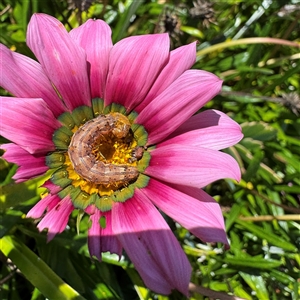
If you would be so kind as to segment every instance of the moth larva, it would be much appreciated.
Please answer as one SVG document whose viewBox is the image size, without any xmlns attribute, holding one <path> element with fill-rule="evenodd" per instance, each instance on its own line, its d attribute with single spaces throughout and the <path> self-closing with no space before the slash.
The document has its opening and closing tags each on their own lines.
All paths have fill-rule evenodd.
<svg viewBox="0 0 300 300">
<path fill-rule="evenodd" d="M 132 155 L 130 159 L 129 160 L 130 164 L 131 163 L 135 161 L 139 160 L 143 157 L 144 149 L 145 151 L 144 147 L 138 146 L 136 147 L 132 150 Z"/>
<path fill-rule="evenodd" d="M 112 115 L 99 115 L 98 117 L 87 122 L 73 134 L 68 150 L 68 153 L 74 169 L 78 174 L 86 180 L 95 184 L 116 185 L 122 182 L 126 184 L 138 177 L 139 173 L 136 167 L 124 164 L 114 165 L 116 164 L 106 163 L 97 159 L 93 150 L 101 143 L 107 141 L 107 137 L 115 136 L 118 139 L 126 137 L 129 132 L 131 125 L 127 118 L 123 115 L 119 113 L 115 113 Z"/>
</svg>

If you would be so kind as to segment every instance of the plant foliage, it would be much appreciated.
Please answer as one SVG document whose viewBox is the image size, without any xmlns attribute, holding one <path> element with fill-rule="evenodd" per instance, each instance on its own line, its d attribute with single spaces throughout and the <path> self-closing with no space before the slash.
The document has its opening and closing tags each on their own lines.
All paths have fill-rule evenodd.
<svg viewBox="0 0 300 300">
<path fill-rule="evenodd" d="M 114 43 L 127 36 L 148 33 L 169 32 L 173 48 L 198 40 L 198 56 L 194 68 L 204 69 L 216 74 L 224 80 L 223 89 L 220 95 L 207 104 L 206 108 L 214 108 L 225 112 L 242 126 L 244 138 L 239 144 L 226 150 L 239 161 L 243 176 L 240 183 L 228 180 L 219 181 L 207 187 L 206 191 L 219 201 L 224 213 L 226 228 L 231 245 L 230 251 L 223 251 L 220 245 L 204 244 L 184 229 L 170 221 L 170 225 L 188 256 L 193 268 L 190 299 L 294 299 L 299 299 L 300 287 L 299 275 L 300 217 L 300 58 L 300 4 L 299 0 L 279 1 L 256 0 L 242 1 L 235 0 L 225 1 L 186 0 L 182 1 L 136 1 L 14 0 L 2 0 L 0 4 L 0 42 L 20 53 L 33 57 L 25 42 L 26 29 L 31 15 L 36 12 L 43 12 L 54 16 L 63 22 L 68 30 L 79 25 L 89 18 L 102 18 L 112 27 Z M 33 221 L 25 218 L 25 214 L 39 198 L 44 189 L 37 188 L 43 177 L 18 184 L 11 179 L 17 167 L 0 159 L 0 214 L 1 277 L 0 298 L 9 300 L 112 299 L 186 299 L 176 291 L 169 296 L 156 295 L 147 289 L 125 254 L 119 261 L 114 255 L 105 254 L 101 263 L 90 258 L 86 243 L 88 220 L 84 215 L 77 234 L 76 211 L 71 219 L 65 232 L 47 244 L 45 233 L 39 233 Z M 7 91 L 1 90 L 2 95 L 8 95 Z M 8 142 L 2 137 L 0 143 Z"/>
</svg>

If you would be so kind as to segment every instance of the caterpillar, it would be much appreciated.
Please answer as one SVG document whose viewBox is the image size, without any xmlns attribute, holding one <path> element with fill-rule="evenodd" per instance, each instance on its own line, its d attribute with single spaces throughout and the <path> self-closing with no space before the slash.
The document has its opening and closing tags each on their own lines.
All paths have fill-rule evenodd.
<svg viewBox="0 0 300 300">
<path fill-rule="evenodd" d="M 97 159 L 93 151 L 99 144 L 106 141 L 106 137 L 113 135 L 117 138 L 121 139 L 126 137 L 130 131 L 131 125 L 128 119 L 123 115 L 119 113 L 114 113 L 110 115 L 101 115 L 87 122 L 74 133 L 68 148 L 68 153 L 74 169 L 81 177 L 88 181 L 96 184 L 111 185 L 117 185 L 121 182 L 126 184 L 138 177 L 139 172 L 135 166 L 129 166 L 125 164 L 114 165 L 116 164 L 106 163 Z M 137 158 L 134 157 L 135 160 L 139 159 L 143 155 L 139 149 Z"/>
<path fill-rule="evenodd" d="M 132 151 L 132 155 L 130 159 L 129 157 L 129 162 L 131 163 L 135 161 L 140 160 L 143 156 L 143 155 L 145 148 L 140 146 L 135 147 Z"/>
</svg>

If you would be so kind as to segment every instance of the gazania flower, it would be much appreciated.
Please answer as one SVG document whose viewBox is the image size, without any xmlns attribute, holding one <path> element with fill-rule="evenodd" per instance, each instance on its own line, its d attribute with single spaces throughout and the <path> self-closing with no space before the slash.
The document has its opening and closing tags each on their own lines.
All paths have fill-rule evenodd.
<svg viewBox="0 0 300 300">
<path fill-rule="evenodd" d="M 60 22 L 53 17 L 42 14 L 35 14 L 30 21 L 27 34 L 27 44 L 40 63 L 14 52 L 1 45 L 1 64 L 0 85 L 16 97 L 1 97 L 1 121 L 0 134 L 12 142 L 1 146 L 5 151 L 4 158 L 8 161 L 18 164 L 19 168 L 14 176 L 17 183 L 47 173 L 50 179 L 43 183 L 49 194 L 40 200 L 26 215 L 32 218 L 41 218 L 38 230 L 48 229 L 48 241 L 64 230 L 72 210 L 77 209 L 89 213 L 92 224 L 88 232 L 88 243 L 90 254 L 101 260 L 101 252 L 109 251 L 120 255 L 125 250 L 148 287 L 158 293 L 167 294 L 176 289 L 187 295 L 191 271 L 190 265 L 181 247 L 159 211 L 162 211 L 203 241 L 227 243 L 221 210 L 215 200 L 200 189 L 213 181 L 223 178 L 240 179 L 240 171 L 238 165 L 232 157 L 219 151 L 238 142 L 242 137 L 240 126 L 224 114 L 215 110 L 210 110 L 194 115 L 199 109 L 220 91 L 222 81 L 213 74 L 198 70 L 188 70 L 195 61 L 195 42 L 169 52 L 169 38 L 167 34 L 132 36 L 112 45 L 110 28 L 102 20 L 91 20 L 68 33 Z"/>
</svg>

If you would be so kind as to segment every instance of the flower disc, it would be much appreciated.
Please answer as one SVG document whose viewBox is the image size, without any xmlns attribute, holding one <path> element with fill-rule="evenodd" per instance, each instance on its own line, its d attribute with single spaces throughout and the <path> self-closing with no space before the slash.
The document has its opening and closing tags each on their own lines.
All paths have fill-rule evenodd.
<svg viewBox="0 0 300 300">
<path fill-rule="evenodd" d="M 147 167 L 150 160 L 150 155 L 146 150 L 144 146 L 147 140 L 147 134 L 143 126 L 132 124 L 136 117 L 136 112 L 126 116 L 124 107 L 114 104 L 104 108 L 102 99 L 95 98 L 93 102 L 93 109 L 85 106 L 77 108 L 71 113 L 65 113 L 58 118 L 64 125 L 54 133 L 53 140 L 57 150 L 47 156 L 47 165 L 51 168 L 58 168 L 51 177 L 52 182 L 62 188 L 59 196 L 64 197 L 66 193 L 70 193 L 74 206 L 83 209 L 89 205 L 94 204 L 100 209 L 104 211 L 111 209 L 113 201 L 122 202 L 133 196 L 135 185 L 140 187 L 147 186 L 148 176 L 140 176 L 142 171 Z"/>
</svg>

